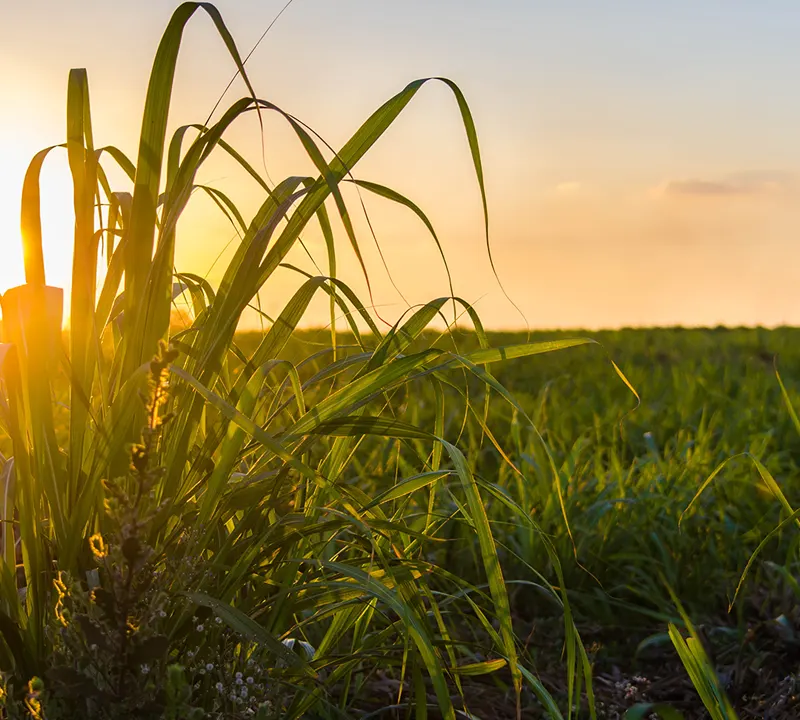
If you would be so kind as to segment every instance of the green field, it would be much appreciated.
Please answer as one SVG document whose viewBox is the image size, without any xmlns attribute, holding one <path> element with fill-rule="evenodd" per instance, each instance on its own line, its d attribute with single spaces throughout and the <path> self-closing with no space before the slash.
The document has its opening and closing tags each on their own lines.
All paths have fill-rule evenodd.
<svg viewBox="0 0 800 720">
<path fill-rule="evenodd" d="M 336 152 L 297 119 L 258 97 L 222 18 L 211 4 L 185 3 L 174 12 L 153 62 L 137 155 L 94 145 L 87 73 L 69 72 L 66 143 L 35 155 L 21 187 L 25 282 L 0 297 L 0 718 L 182 719 L 499 718 L 790 718 L 798 716 L 798 458 L 800 451 L 800 330 L 664 330 L 487 334 L 472 306 L 456 297 L 432 298 L 388 328 L 336 274 L 342 255 L 358 263 L 361 245 L 340 188 L 344 183 L 405 207 L 439 243 L 427 216 L 411 199 L 354 175 L 358 162 L 384 135 L 426 82 L 445 83 L 480 191 L 487 245 L 491 244 L 478 131 L 459 86 L 438 77 L 413 81 L 382 104 Z M 183 31 L 195 13 L 210 17 L 248 91 L 212 121 L 167 132 L 169 105 Z M 63 292 L 46 284 L 39 176 L 49 153 L 66 149 L 74 190 L 75 234 L 67 332 L 61 327 Z M 196 192 L 209 195 L 240 235 L 217 285 L 174 267 L 182 213 Z M 287 122 L 317 173 L 268 181 L 224 139 L 232 122 L 247 114 L 270 112 Z M 246 220 L 228 193 L 202 185 L 197 175 L 211 153 L 226 153 L 262 187 L 262 205 Z M 295 294 L 259 335 L 237 333 L 243 317 L 272 288 L 279 267 L 297 272 Z M 286 259 L 312 224 L 326 241 L 318 276 L 308 276 Z M 308 307 L 318 296 L 330 301 L 331 330 L 304 332 Z M 430 329 L 452 310 L 469 321 L 472 331 Z M 184 328 L 171 324 L 179 298 L 191 309 Z M 108 164 L 128 178 L 119 190 L 109 185 Z"/>
<path fill-rule="evenodd" d="M 793 630 L 797 621 L 797 529 L 789 524 L 766 543 L 749 571 L 733 609 L 728 610 L 750 556 L 786 515 L 760 475 L 753 459 L 761 462 L 791 501 L 800 493 L 797 463 L 800 453 L 800 436 L 785 402 L 797 403 L 800 386 L 800 330 L 789 327 L 773 330 L 717 328 L 532 333 L 531 342 L 589 336 L 601 344 L 491 365 L 492 374 L 511 392 L 547 444 L 557 467 L 564 505 L 562 512 L 548 460 L 535 431 L 520 413 L 494 394 L 488 406 L 487 425 L 519 471 L 515 472 L 482 432 L 479 416 L 463 421 L 466 402 L 459 391 L 447 398 L 446 438 L 458 438 L 475 472 L 522 506 L 538 524 L 537 532 L 520 525 L 499 500 L 486 497 L 486 507 L 499 545 L 518 633 L 526 634 L 558 610 L 536 586 L 555 573 L 538 533 L 547 534 L 556 549 L 580 631 L 595 647 L 595 672 L 610 672 L 614 666 L 651 681 L 634 697 L 668 701 L 687 710 L 683 684 L 665 682 L 663 662 L 675 680 L 674 650 L 663 638 L 668 620 L 681 622 L 670 589 L 706 632 L 707 641 L 745 717 L 759 717 L 794 692 L 785 677 L 796 660 Z M 455 522 L 440 533 L 449 540 L 436 554 L 436 562 L 459 576 L 480 583 L 479 547 L 470 528 Z M 351 482 L 379 487 L 402 466 L 402 449 L 377 442 L 367 476 L 356 473 Z M 435 400 L 423 384 L 395 403 L 394 413 L 432 428 Z M 554 638 L 545 625 L 530 637 L 531 662 L 552 671 Z M 324 333 L 303 333 L 287 349 L 287 357 L 297 360 L 326 339 Z M 500 347 L 526 342 L 525 334 L 489 333 L 489 344 Z M 436 344 L 466 350 L 478 345 L 475 335 L 464 333 Z M 484 409 L 485 387 L 473 381 L 470 403 Z M 701 485 L 726 460 L 726 464 L 697 502 L 686 512 Z M 640 397 L 640 404 L 616 373 L 609 359 L 615 360 Z M 625 698 L 612 691 L 608 703 L 626 707 Z M 246 334 L 239 339 L 243 348 L 254 343 Z M 783 397 L 776 367 L 787 390 Z M 787 703 L 785 718 L 795 712 Z"/>
</svg>

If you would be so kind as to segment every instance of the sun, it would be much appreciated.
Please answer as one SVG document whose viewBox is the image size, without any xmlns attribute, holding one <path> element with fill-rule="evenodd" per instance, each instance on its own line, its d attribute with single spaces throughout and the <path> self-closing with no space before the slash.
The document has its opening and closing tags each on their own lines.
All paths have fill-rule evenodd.
<svg viewBox="0 0 800 720">
<path fill-rule="evenodd" d="M 70 282 L 74 217 L 72 206 L 72 186 L 65 151 L 59 148 L 50 153 L 43 168 L 40 184 L 41 210 L 44 252 L 47 283 L 67 290 Z M 23 180 L 29 163 L 37 148 L 30 137 L 21 142 L 14 142 L 14 133 L 2 133 L 0 143 L 0 293 L 25 282 L 21 237 L 19 226 L 21 196 Z"/>
</svg>

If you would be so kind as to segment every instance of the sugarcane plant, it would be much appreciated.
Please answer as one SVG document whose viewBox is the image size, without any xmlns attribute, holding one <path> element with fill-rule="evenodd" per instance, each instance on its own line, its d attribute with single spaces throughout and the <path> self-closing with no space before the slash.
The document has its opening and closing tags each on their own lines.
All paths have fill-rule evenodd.
<svg viewBox="0 0 800 720">
<path fill-rule="evenodd" d="M 445 403 L 457 402 L 463 417 L 517 473 L 516 465 L 490 433 L 488 403 L 506 403 L 533 428 L 525 411 L 491 373 L 490 365 L 591 342 L 582 338 L 492 348 L 472 306 L 451 294 L 410 310 L 387 329 L 336 273 L 336 248 L 329 210 L 335 211 L 357 261 L 364 263 L 342 187 L 346 184 L 411 210 L 439 245 L 433 226 L 418 205 L 388 187 L 354 177 L 356 166 L 426 83 L 441 82 L 455 97 L 480 191 L 488 249 L 488 210 L 477 134 L 467 101 L 452 80 L 431 77 L 412 82 L 378 108 L 337 152 L 299 119 L 257 96 L 235 43 L 215 6 L 187 1 L 173 12 L 152 66 L 135 162 L 114 146 L 94 146 L 87 74 L 80 69 L 69 72 L 66 141 L 34 156 L 23 182 L 21 215 L 26 283 L 2 296 L 0 424 L 4 433 L 2 555 L 0 566 L 0 665 L 10 697 L 69 710 L 102 716 L 104 705 L 147 687 L 158 707 L 174 713 L 175 686 L 191 688 L 191 705 L 220 713 L 252 711 L 294 718 L 315 711 L 338 715 L 364 703 L 376 667 L 397 677 L 397 705 L 408 704 L 424 718 L 431 700 L 446 719 L 471 701 L 463 679 L 492 672 L 518 699 L 526 686 L 557 717 L 557 702 L 521 659 L 495 536 L 481 499 L 490 494 L 518 522 L 538 532 L 529 510 L 470 467 L 445 416 Z M 186 24 L 200 9 L 211 19 L 249 93 L 211 122 L 180 127 L 167 139 L 168 115 L 178 54 Z M 66 149 L 74 192 L 75 235 L 67 328 L 61 330 L 63 291 L 46 285 L 38 177 L 49 154 Z M 174 267 L 179 220 L 195 191 L 207 192 L 239 231 L 239 242 L 218 286 Z M 269 182 L 223 138 L 235 120 L 275 113 L 287 123 L 319 174 Z M 585 687 L 593 716 L 589 662 L 573 622 L 558 558 L 547 536 L 538 535 L 557 577 L 537 580 L 563 609 L 569 716 Z M 281 266 L 297 271 L 298 288 L 249 354 L 236 342 L 239 321 Z M 197 174 L 212 153 L 227 153 L 260 185 L 264 200 L 248 223 L 226 192 L 200 184 Z M 486 584 L 472 585 L 435 562 L 439 531 L 453 521 L 469 525 Z M 330 345 L 296 363 L 282 355 L 314 296 L 328 297 L 331 317 Z M 474 325 L 481 348 L 463 354 L 424 331 L 452 305 Z M 325 238 L 327 275 L 308 276 L 284 260 L 312 222 Z M 402 407 L 421 386 L 431 390 L 435 410 L 417 423 L 402 418 Z M 192 322 L 179 332 L 170 326 L 171 309 L 179 296 L 191 304 Z M 104 679 L 95 652 L 116 652 L 118 677 Z M 270 675 L 271 691 L 254 704 L 255 668 Z M 120 167 L 133 189 L 112 189 L 106 164 Z M 136 622 L 143 617 L 164 619 L 158 629 Z M 340 344 L 337 321 L 350 333 L 350 344 Z M 550 456 L 554 488 L 560 488 L 557 470 Z M 469 383 L 484 389 L 480 402 Z"/>
</svg>

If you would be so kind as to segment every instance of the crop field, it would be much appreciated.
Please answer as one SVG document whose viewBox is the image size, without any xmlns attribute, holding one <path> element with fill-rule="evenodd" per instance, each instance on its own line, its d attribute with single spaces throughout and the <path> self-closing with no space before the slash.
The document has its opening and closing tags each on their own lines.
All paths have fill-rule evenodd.
<svg viewBox="0 0 800 720">
<path fill-rule="evenodd" d="M 792 718 L 798 716 L 800 492 L 800 329 L 736 329 L 489 333 L 470 303 L 449 295 L 412 307 L 390 327 L 335 272 L 343 254 L 361 261 L 360 244 L 342 186 L 395 203 L 417 217 L 435 247 L 440 242 L 426 214 L 411 198 L 357 176 L 358 164 L 427 83 L 440 83 L 453 96 L 454 128 L 462 133 L 480 197 L 487 248 L 492 250 L 479 137 L 467 99 L 455 83 L 438 77 L 412 81 L 384 103 L 336 151 L 297 118 L 258 96 L 224 19 L 210 3 L 180 4 L 164 32 L 153 63 L 136 155 L 94 143 L 87 71 L 73 69 L 68 75 L 66 140 L 35 155 L 23 180 L 21 218 L 26 281 L 0 297 L 0 718 L 182 719 L 497 718 Z M 168 114 L 182 38 L 196 14 L 213 24 L 247 93 L 204 123 L 171 129 Z M 39 175 L 51 152 L 66 152 L 73 184 L 74 240 L 71 293 L 47 284 Z M 210 196 L 239 235 L 218 283 L 174 267 L 182 214 L 197 192 Z M 269 181 L 224 139 L 235 120 L 266 113 L 284 120 L 317 171 Z M 260 186 L 261 206 L 246 219 L 229 193 L 203 185 L 198 175 L 211 153 L 227 154 Z M 295 293 L 259 333 L 239 333 L 243 315 L 272 289 L 278 268 L 296 271 Z M 301 271 L 286 259 L 312 224 L 325 240 L 317 277 Z M 319 296 L 330 303 L 330 328 L 306 331 L 308 306 Z M 460 314 L 471 329 L 434 330 L 442 318 Z M 112 188 L 108 165 L 125 181 Z M 189 311 L 181 326 L 173 322 L 179 307 Z"/>
<path fill-rule="evenodd" d="M 518 636 L 525 637 L 529 660 L 558 687 L 563 681 L 559 606 L 541 590 L 543 580 L 554 582 L 556 573 L 542 538 L 546 536 L 555 549 L 575 620 L 594 661 L 596 694 L 610 718 L 639 702 L 665 702 L 694 718 L 699 704 L 666 632 L 668 622 L 681 622 L 675 598 L 702 629 L 703 639 L 743 717 L 794 717 L 797 656 L 794 633 L 797 621 L 797 530 L 757 467 L 759 462 L 791 502 L 800 491 L 797 466 L 800 438 L 792 413 L 800 385 L 799 330 L 718 328 L 488 334 L 492 347 L 589 336 L 601 344 L 491 365 L 491 373 L 520 402 L 517 410 L 495 394 L 485 407 L 485 387 L 474 382 L 469 401 L 479 412 L 465 421 L 466 400 L 460 389 L 451 388 L 444 424 L 446 437 L 457 438 L 475 473 L 524 509 L 536 523 L 536 529 L 522 525 L 500 498 L 485 495 L 485 505 L 500 552 Z M 482 579 L 478 543 L 470 526 L 455 522 L 440 529 L 441 546 L 431 556 L 437 564 L 477 584 Z M 374 444 L 367 472 L 356 474 L 351 481 L 377 495 L 390 487 L 412 447 L 383 441 Z M 422 385 L 393 403 L 394 415 L 433 428 L 435 397 Z M 326 342 L 326 333 L 300 333 L 287 348 L 287 357 L 298 360 Z M 464 351 L 478 345 L 475 334 L 457 332 L 435 344 Z M 613 358 L 640 397 L 640 403 L 613 369 Z M 694 504 L 695 494 L 721 465 L 722 469 Z M 542 441 L 547 444 L 559 473 L 555 481 Z M 507 459 L 481 429 L 484 420 Z M 243 349 L 255 343 L 255 335 L 238 338 Z M 410 504 L 405 513 L 423 512 Z"/>
<path fill-rule="evenodd" d="M 790 409 L 800 394 L 800 329 L 717 329 L 489 333 L 485 339 L 492 348 L 590 338 L 598 342 L 531 357 L 494 362 L 487 368 L 516 404 L 455 370 L 440 392 L 423 376 L 384 396 L 381 415 L 433 432 L 457 445 L 482 487 L 482 500 L 502 567 L 514 632 L 520 643 L 521 661 L 534 670 L 556 704 L 563 704 L 569 692 L 564 655 L 564 608 L 552 590 L 564 587 L 575 626 L 587 650 L 598 717 L 622 717 L 626 711 L 676 710 L 684 717 L 705 717 L 700 701 L 667 633 L 669 623 L 682 624 L 681 606 L 691 619 L 740 717 L 794 717 L 798 583 L 797 530 L 764 477 L 773 479 L 790 502 L 800 493 L 797 465 L 800 437 Z M 434 485 L 412 469 L 425 452 L 423 439 L 385 435 L 387 429 L 359 437 L 358 453 L 337 482 L 358 497 L 385 498 L 394 518 L 402 517 L 411 538 L 426 536 L 420 547 L 433 592 L 450 594 L 441 615 L 452 619 L 451 633 L 475 664 L 492 660 L 491 629 L 478 625 L 453 588 L 474 593 L 470 605 L 484 594 L 486 575 L 474 526 L 462 517 L 457 480 L 444 472 Z M 331 335 L 326 331 L 294 331 L 273 363 L 295 368 L 306 402 L 314 403 L 313 385 L 322 384 L 322 398 L 344 385 L 376 338 L 341 334 L 335 339 L 341 372 L 330 373 Z M 494 674 L 462 678 L 462 686 L 474 717 L 515 717 L 516 705 L 510 683 L 500 670 Z M 403 660 L 388 653 L 352 700 L 361 713 L 395 705 L 396 673 Z M 475 332 L 455 331 L 446 335 L 423 333 L 405 352 L 434 348 L 461 354 L 473 352 L 481 345 Z M 261 392 L 261 412 L 268 414 L 294 391 L 289 378 Z M 232 357 L 253 357 L 266 336 L 243 332 L 231 341 Z M 274 511 L 290 516 L 299 499 L 284 495 Z M 538 717 L 536 694 L 524 691 L 522 709 Z M 67 441 L 67 414 L 55 424 L 56 435 Z M 243 373 L 244 362 L 231 361 L 231 378 Z M 245 474 L 252 447 L 238 461 Z M 722 466 L 705 491 L 695 500 L 700 487 Z M 614 360 L 632 387 L 627 387 L 610 360 Z M 311 647 L 319 641 L 311 631 L 304 637 Z M 68 382 L 61 376 L 56 386 L 60 394 Z M 325 537 L 325 547 L 343 541 Z"/>
</svg>

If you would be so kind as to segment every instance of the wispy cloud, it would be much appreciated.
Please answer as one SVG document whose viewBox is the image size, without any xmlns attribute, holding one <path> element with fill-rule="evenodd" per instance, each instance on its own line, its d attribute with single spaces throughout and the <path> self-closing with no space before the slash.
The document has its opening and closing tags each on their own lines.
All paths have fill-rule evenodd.
<svg viewBox="0 0 800 720">
<path fill-rule="evenodd" d="M 701 179 L 671 180 L 661 186 L 662 195 L 671 196 L 697 196 L 702 197 L 756 195 L 761 195 L 779 193 L 787 190 L 792 186 L 794 179 L 790 173 L 775 171 L 749 171 L 729 175 L 724 178 L 711 180 Z"/>
<path fill-rule="evenodd" d="M 741 187 L 732 183 L 698 180 L 694 180 L 672 181 L 668 182 L 664 189 L 664 193 L 668 195 L 677 195 L 710 196 L 742 194 L 746 191 Z"/>
</svg>

